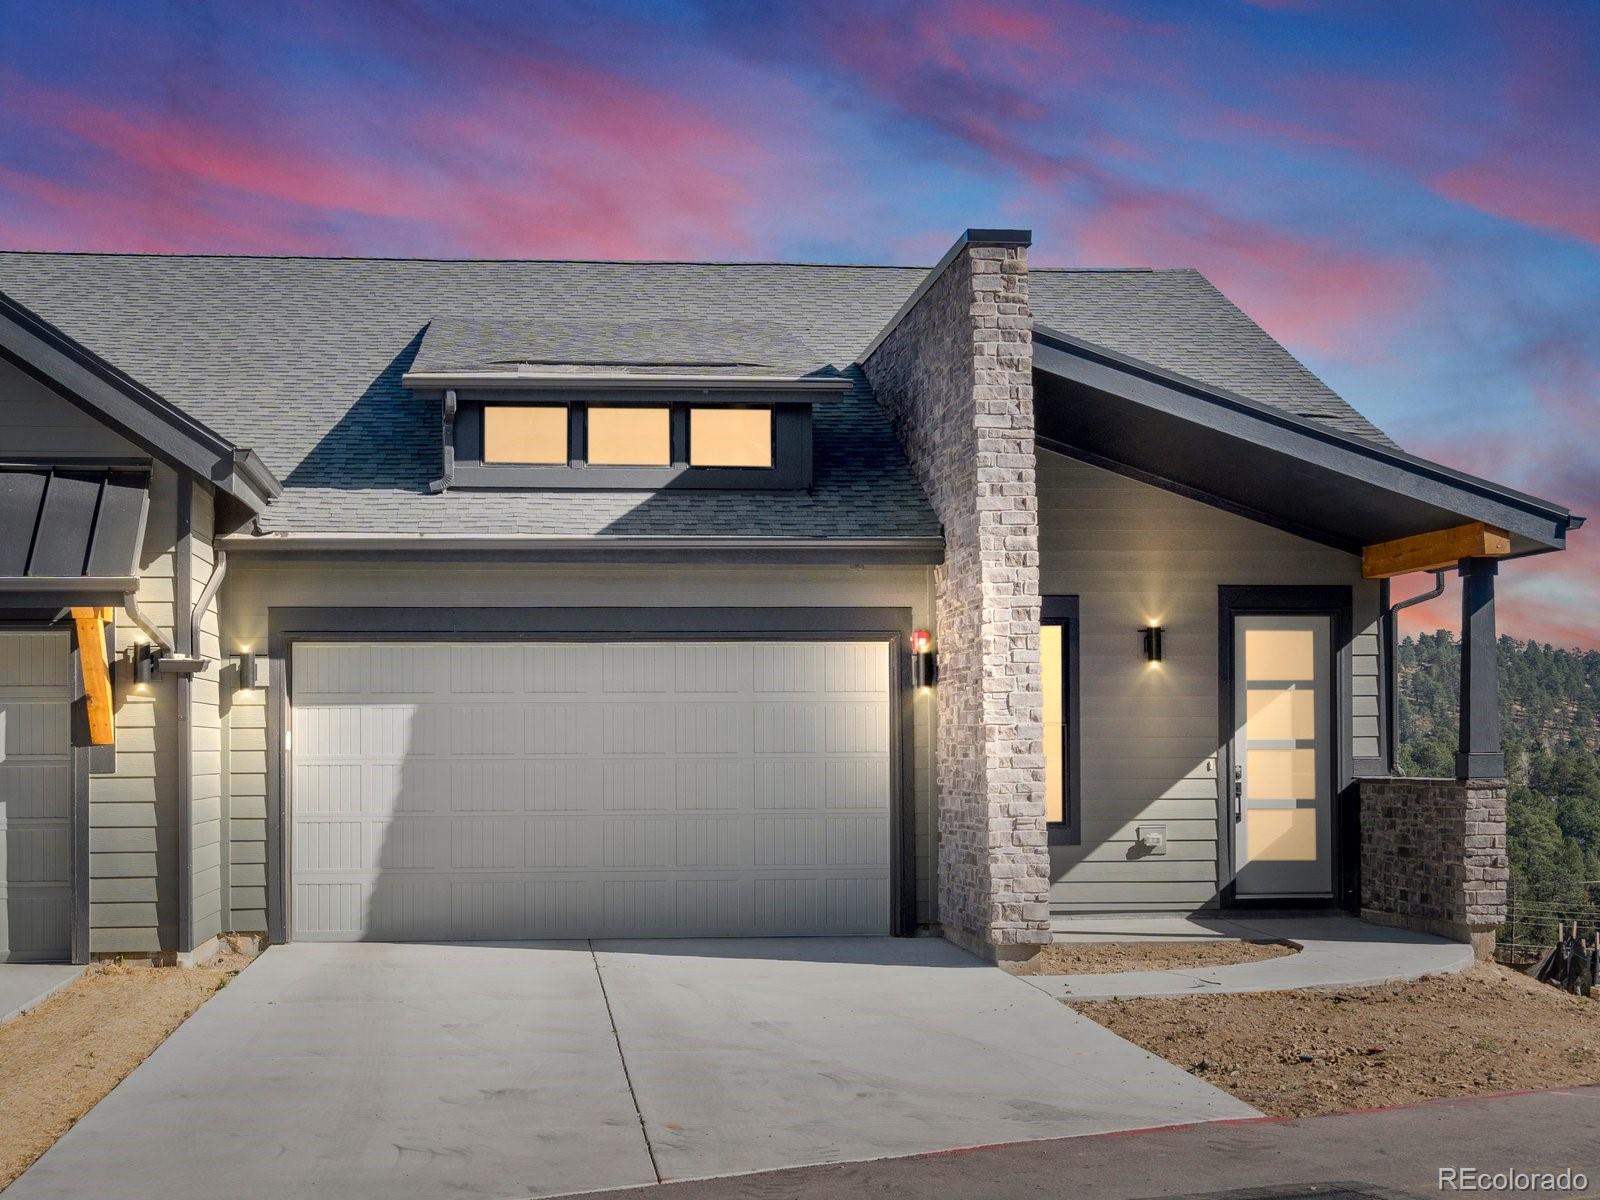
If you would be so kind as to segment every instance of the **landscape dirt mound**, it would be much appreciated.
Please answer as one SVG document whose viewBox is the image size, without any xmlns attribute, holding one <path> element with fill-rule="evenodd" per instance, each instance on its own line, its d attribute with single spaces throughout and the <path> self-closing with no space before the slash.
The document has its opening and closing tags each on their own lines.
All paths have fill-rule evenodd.
<svg viewBox="0 0 1600 1200">
<path fill-rule="evenodd" d="M 1120 1035 L 1272 1115 L 1296 1116 L 1405 1104 L 1435 1098 L 1600 1083 L 1600 1001 L 1569 995 L 1496 964 L 1480 964 L 1463 973 L 1373 988 L 1312 990 L 1076 1003 L 1071 1007 Z"/>
<path fill-rule="evenodd" d="M 1114 942 L 1094 943 L 1055 943 L 1046 947 L 1027 964 L 1025 973 L 1037 975 L 1098 974 L 1131 971 L 1177 970 L 1228 965 L 1272 959 L 1297 952 L 1297 948 L 1282 941 L 1243 941 L 1232 939 L 1198 939 L 1187 941 Z"/>
<path fill-rule="evenodd" d="M 109 962 L 92 965 L 83 976 L 26 1014 L 0 1026 L 0 1189 L 12 1182 L 172 1033 L 191 1014 L 251 960 L 229 951 L 201 968 L 155 967 Z"/>
</svg>

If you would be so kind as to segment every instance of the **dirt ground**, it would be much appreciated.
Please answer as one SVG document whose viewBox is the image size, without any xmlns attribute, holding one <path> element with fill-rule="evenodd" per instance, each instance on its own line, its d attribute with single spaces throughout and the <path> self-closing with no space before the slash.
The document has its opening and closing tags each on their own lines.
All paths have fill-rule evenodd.
<svg viewBox="0 0 1600 1200">
<path fill-rule="evenodd" d="M 6 1187 L 67 1131 L 206 1000 L 248 964 L 251 958 L 228 951 L 202 969 L 102 963 L 91 966 L 85 975 L 26 1014 L 0 1026 L 0 1188 Z"/>
<path fill-rule="evenodd" d="M 1127 971 L 1182 969 L 1235 964 L 1275 958 L 1298 952 L 1288 943 L 1272 941 L 1261 942 L 1218 939 L 1182 942 L 1058 943 L 1050 945 L 1029 961 L 1024 973 L 1041 975 L 1113 973 Z"/>
<path fill-rule="evenodd" d="M 1600 1000 L 1575 997 L 1494 964 L 1480 964 L 1461 974 L 1366 989 L 1315 990 L 1074 1004 L 1075 1010 L 1271 1115 L 1297 1116 L 1405 1104 L 1428 1099 L 1600 1082 Z"/>
</svg>

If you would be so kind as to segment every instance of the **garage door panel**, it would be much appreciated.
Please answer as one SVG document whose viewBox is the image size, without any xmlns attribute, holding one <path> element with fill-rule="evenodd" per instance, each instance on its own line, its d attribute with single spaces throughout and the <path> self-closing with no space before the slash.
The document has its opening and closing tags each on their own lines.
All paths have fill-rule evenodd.
<svg viewBox="0 0 1600 1200">
<path fill-rule="evenodd" d="M 675 648 L 675 691 L 679 694 L 707 694 L 712 693 L 749 694 L 753 687 L 753 663 L 756 647 L 746 644 L 682 644 Z"/>
<path fill-rule="evenodd" d="M 675 667 L 675 647 L 665 644 L 643 645 L 606 645 L 601 649 L 602 657 L 601 687 L 606 693 L 649 694 L 662 694 L 674 691 Z"/>
<path fill-rule="evenodd" d="M 602 748 L 604 753 L 610 755 L 663 755 L 672 752 L 676 738 L 675 705 L 663 702 L 650 703 L 606 704 L 600 709 L 603 732 Z"/>
<path fill-rule="evenodd" d="M 703 703 L 684 702 L 677 705 L 674 714 L 676 725 L 675 751 L 680 754 L 749 755 L 753 747 L 753 721 L 749 705 L 743 702 Z"/>
<path fill-rule="evenodd" d="M 564 704 L 531 704 L 522 708 L 524 724 L 523 745 L 525 753 L 539 755 L 585 755 L 595 753 L 599 747 L 599 733 L 595 720 L 596 714 L 592 707 Z"/>
<path fill-rule="evenodd" d="M 576 811 L 592 811 L 599 806 L 608 786 L 606 776 L 612 764 L 594 760 L 557 760 L 529 761 L 525 764 L 524 806 L 528 811 L 549 812 Z"/>
<path fill-rule="evenodd" d="M 680 811 L 723 811 L 747 808 L 754 791 L 758 764 L 748 760 L 723 760 L 677 762 L 674 772 L 674 805 Z"/>
<path fill-rule="evenodd" d="M 342 646 L 304 645 L 294 650 L 292 895 L 296 936 L 337 940 L 479 939 L 884 932 L 888 925 L 890 762 L 887 700 L 882 692 L 829 692 L 828 679 L 853 686 L 887 681 L 887 648 L 881 644 L 672 643 L 584 645 L 443 643 L 420 655 L 390 644 L 358 656 Z M 337 689 L 322 658 L 360 663 L 370 695 L 301 701 L 299 680 Z M 793 693 L 778 700 L 755 699 L 763 665 L 784 672 Z M 399 662 L 422 674 L 408 676 L 385 665 Z"/>
<path fill-rule="evenodd" d="M 69 764 L 62 758 L 55 761 L 19 761 L 15 759 L 0 761 L 0 818 L 8 820 L 69 820 L 71 816 L 71 778 Z"/>
</svg>

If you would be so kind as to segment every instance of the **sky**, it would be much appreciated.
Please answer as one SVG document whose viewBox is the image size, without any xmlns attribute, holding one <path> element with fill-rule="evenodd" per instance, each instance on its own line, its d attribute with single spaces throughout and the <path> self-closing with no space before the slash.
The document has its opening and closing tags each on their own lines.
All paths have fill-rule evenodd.
<svg viewBox="0 0 1600 1200">
<path fill-rule="evenodd" d="M 1553 500 L 1597 519 L 1563 554 L 1507 563 L 1499 580 L 1501 631 L 1563 645 L 1600 646 L 1600 2 L 1548 0 L 1117 0 L 1022 3 L 946 0 L 773 4 L 694 0 L 618 3 L 279 0 L 270 4 L 0 0 L 0 246 L 15 249 L 483 257 L 686 258 L 931 263 L 966 226 L 1029 227 L 1036 265 L 1196 267 L 1408 450 Z M 1442 602 L 1408 610 L 1407 631 L 1455 623 L 1455 581 Z M 1428 586 L 1426 575 L 1397 582 L 1397 596 Z"/>
</svg>

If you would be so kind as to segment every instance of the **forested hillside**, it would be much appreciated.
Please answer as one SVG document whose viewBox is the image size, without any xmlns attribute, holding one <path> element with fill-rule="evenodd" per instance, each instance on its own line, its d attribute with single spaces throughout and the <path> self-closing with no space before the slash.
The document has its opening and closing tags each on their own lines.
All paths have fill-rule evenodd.
<svg viewBox="0 0 1600 1200">
<path fill-rule="evenodd" d="M 1502 721 L 1510 782 L 1508 839 L 1515 896 L 1525 902 L 1579 910 L 1600 902 L 1600 822 L 1600 652 L 1564 650 L 1502 636 L 1499 643 Z M 1401 769 L 1407 775 L 1451 775 L 1456 747 L 1459 646 L 1451 634 L 1443 631 L 1404 639 L 1399 649 Z"/>
</svg>

